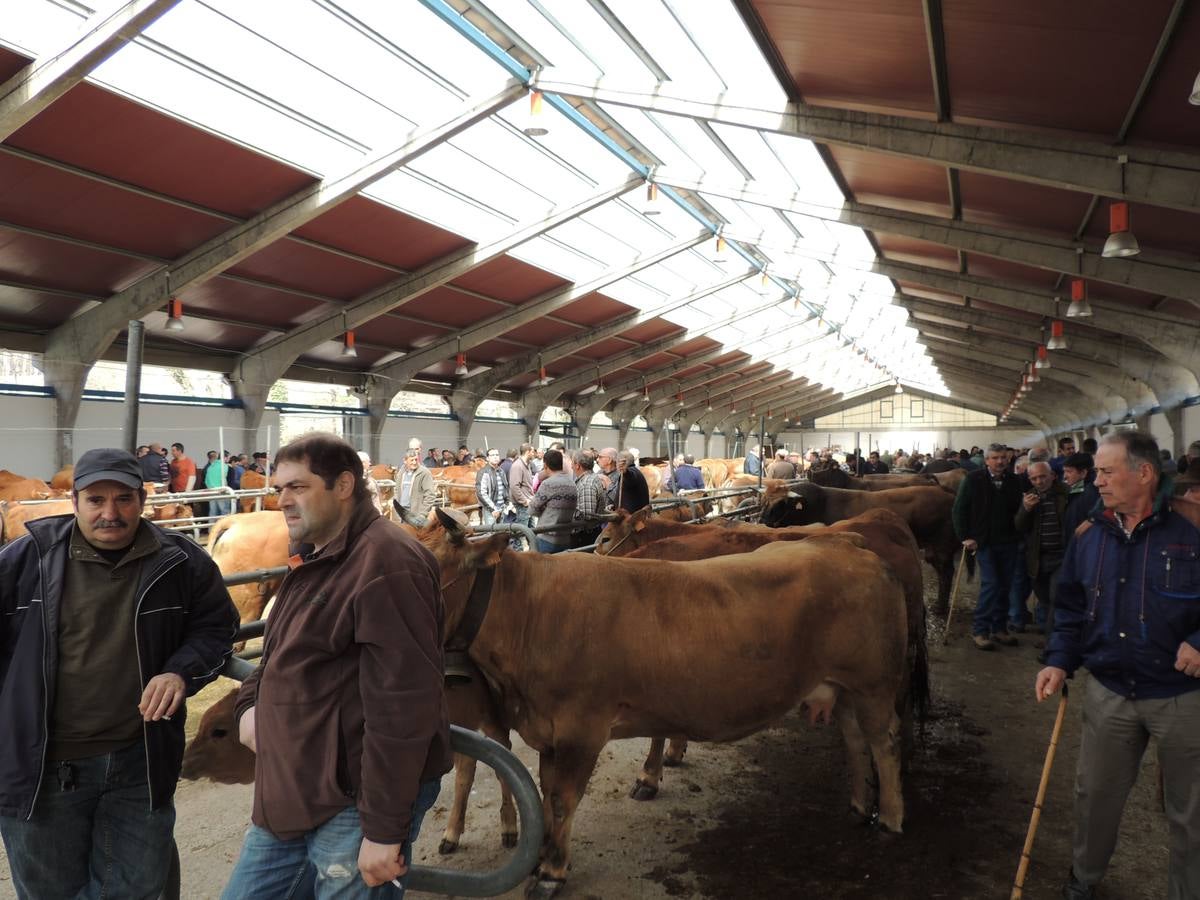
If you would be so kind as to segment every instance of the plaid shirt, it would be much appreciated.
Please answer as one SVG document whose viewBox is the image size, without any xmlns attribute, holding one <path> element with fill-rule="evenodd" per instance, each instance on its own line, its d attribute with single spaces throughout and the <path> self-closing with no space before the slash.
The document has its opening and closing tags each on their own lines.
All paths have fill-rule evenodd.
<svg viewBox="0 0 1200 900">
<path fill-rule="evenodd" d="M 577 501 L 576 514 L 577 519 L 604 513 L 608 511 L 608 500 L 603 483 L 599 475 L 592 473 L 585 473 L 576 478 Z"/>
</svg>

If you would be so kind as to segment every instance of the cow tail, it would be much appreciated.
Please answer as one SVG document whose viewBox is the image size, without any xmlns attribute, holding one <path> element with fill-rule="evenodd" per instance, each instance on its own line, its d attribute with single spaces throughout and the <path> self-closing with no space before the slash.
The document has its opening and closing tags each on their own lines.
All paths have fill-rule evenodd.
<svg viewBox="0 0 1200 900">
<path fill-rule="evenodd" d="M 233 524 L 233 519 L 230 515 L 219 520 L 212 526 L 209 536 L 207 548 L 210 556 L 215 549 L 219 539 Z"/>
<path fill-rule="evenodd" d="M 926 636 L 926 623 L 922 620 L 916 627 L 910 628 L 909 655 L 910 659 L 909 680 L 909 691 L 914 718 L 922 734 L 928 714 L 931 700 L 929 663 Z M 925 614 L 924 605 L 921 605 L 923 619 Z"/>
</svg>

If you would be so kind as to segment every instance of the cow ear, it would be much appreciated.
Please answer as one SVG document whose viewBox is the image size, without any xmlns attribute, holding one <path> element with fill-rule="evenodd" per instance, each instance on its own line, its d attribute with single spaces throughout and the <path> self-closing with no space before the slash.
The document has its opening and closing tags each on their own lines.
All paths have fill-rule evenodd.
<svg viewBox="0 0 1200 900">
<path fill-rule="evenodd" d="M 465 533 L 457 521 L 443 509 L 439 507 L 435 507 L 435 511 L 438 519 L 453 544 L 460 545 L 465 541 Z"/>
<path fill-rule="evenodd" d="M 634 531 L 642 531 L 646 527 L 644 519 L 638 519 L 634 526 Z"/>
</svg>

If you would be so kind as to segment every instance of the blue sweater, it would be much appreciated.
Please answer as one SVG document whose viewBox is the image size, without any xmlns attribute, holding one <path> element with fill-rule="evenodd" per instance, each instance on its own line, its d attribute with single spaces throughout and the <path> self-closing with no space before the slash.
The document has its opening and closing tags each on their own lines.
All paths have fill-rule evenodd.
<svg viewBox="0 0 1200 900">
<path fill-rule="evenodd" d="M 1055 608 L 1054 630 L 1047 647 L 1047 663 L 1071 673 L 1083 665 L 1110 691 L 1131 699 L 1167 698 L 1200 688 L 1200 681 L 1174 669 L 1178 646 L 1185 641 L 1200 651 L 1200 530 L 1169 508 L 1169 480 L 1160 491 L 1151 516 L 1137 525 L 1127 538 L 1113 512 L 1101 508 L 1090 516 L 1092 527 L 1069 543 L 1062 567 Z"/>
</svg>

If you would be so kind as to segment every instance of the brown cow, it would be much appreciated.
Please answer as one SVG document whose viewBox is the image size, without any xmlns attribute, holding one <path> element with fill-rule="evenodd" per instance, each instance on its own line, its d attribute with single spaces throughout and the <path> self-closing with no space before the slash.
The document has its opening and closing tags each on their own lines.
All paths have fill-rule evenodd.
<svg viewBox="0 0 1200 900">
<path fill-rule="evenodd" d="M 803 700 L 826 714 L 835 707 L 849 750 L 853 809 L 868 815 L 872 759 L 878 772 L 880 823 L 893 832 L 902 830 L 903 814 L 896 701 L 904 678 L 906 631 L 903 590 L 895 575 L 852 534 L 775 542 L 752 553 L 686 563 L 616 559 L 584 554 L 547 555 L 507 552 L 508 535 L 498 534 L 473 543 L 455 517 L 439 509 L 437 520 L 419 536 L 440 562 L 446 606 L 446 631 L 452 634 L 462 618 L 479 569 L 495 568 L 488 608 L 469 654 L 504 705 L 502 716 L 539 755 L 546 832 L 534 895 L 550 897 L 566 882 L 571 824 L 600 751 L 610 739 L 680 735 L 700 741 L 734 741 L 766 727 Z M 646 653 L 646 621 L 657 622 L 653 653 Z"/>
<path fill-rule="evenodd" d="M 240 487 L 247 490 L 269 488 L 269 477 L 254 471 L 248 470 L 243 473 Z M 278 493 L 273 491 L 262 497 L 262 510 L 278 510 Z M 254 512 L 257 498 L 251 497 L 239 498 L 238 504 L 240 513 Z"/>
<path fill-rule="evenodd" d="M 248 784 L 253 782 L 255 774 L 255 753 L 240 742 L 234 719 L 235 706 L 238 689 L 234 688 L 204 713 L 196 734 L 185 750 L 180 777 L 190 780 L 207 779 L 224 784 Z M 493 704 L 482 680 L 477 678 L 470 683 L 447 686 L 446 693 L 449 718 L 454 725 L 480 731 L 510 749 L 509 730 L 499 725 Z M 476 762 L 473 758 L 455 754 L 455 794 L 439 851 L 443 855 L 452 853 L 458 848 L 465 825 L 466 809 L 476 770 Z M 518 822 L 510 788 L 501 778 L 501 838 L 503 847 L 517 846 Z"/>
<path fill-rule="evenodd" d="M 678 561 L 697 560 L 752 551 L 775 540 L 804 540 L 812 536 L 836 532 L 852 532 L 862 535 L 867 547 L 890 566 L 904 587 L 908 632 L 909 680 L 897 710 L 904 726 L 906 750 L 910 749 L 913 712 L 922 717 L 928 701 L 928 667 L 925 637 L 925 611 L 923 599 L 923 579 L 919 549 L 910 529 L 902 518 L 889 509 L 875 509 L 831 526 L 807 526 L 774 528 L 752 525 L 734 529 L 713 525 L 681 525 L 648 516 L 644 510 L 629 515 L 622 512 L 601 537 L 595 552 L 606 555 Z M 661 782 L 662 764 L 677 765 L 686 750 L 686 742 L 675 740 L 664 758 L 661 739 L 654 739 L 646 765 L 631 794 L 637 800 L 653 799 Z"/>
<path fill-rule="evenodd" d="M 74 512 L 73 503 L 69 498 L 42 503 L 30 504 L 0 500 L 0 544 L 6 544 L 28 533 L 26 527 L 26 522 L 46 517 Z"/>
<path fill-rule="evenodd" d="M 701 471 L 706 488 L 717 488 L 723 485 L 729 476 L 729 470 L 725 460 L 713 458 L 706 458 L 697 460 L 696 465 Z"/>
<path fill-rule="evenodd" d="M 59 470 L 53 477 L 50 483 L 51 489 L 67 492 L 71 491 L 73 487 L 73 465 L 68 465 Z"/>
<path fill-rule="evenodd" d="M 223 575 L 284 566 L 288 561 L 288 537 L 283 512 L 266 510 L 226 516 L 217 521 L 210 532 L 208 547 L 211 556 Z M 282 580 L 277 578 L 260 584 L 247 584 L 231 586 L 228 590 L 243 623 L 260 620 L 266 604 Z"/>
<path fill-rule="evenodd" d="M 39 479 L 21 477 L 5 470 L 0 470 L 0 476 L 4 476 L 0 483 L 0 500 L 11 501 L 34 500 L 42 500 L 63 496 L 63 492 L 52 490 L 49 485 Z"/>
<path fill-rule="evenodd" d="M 938 598 L 934 613 L 944 614 L 948 604 L 955 560 L 961 551 L 961 544 L 955 535 L 952 520 L 954 497 L 940 487 L 911 487 L 877 491 L 858 491 L 824 488 L 806 481 L 793 486 L 771 485 L 764 494 L 761 522 L 776 527 L 784 525 L 830 524 L 853 517 L 874 508 L 889 508 L 904 518 L 929 562 L 938 574 Z"/>
<path fill-rule="evenodd" d="M 639 465 L 637 468 L 642 474 L 646 481 L 650 499 L 658 497 L 662 491 L 662 487 L 666 480 L 665 467 L 658 465 Z"/>
</svg>

